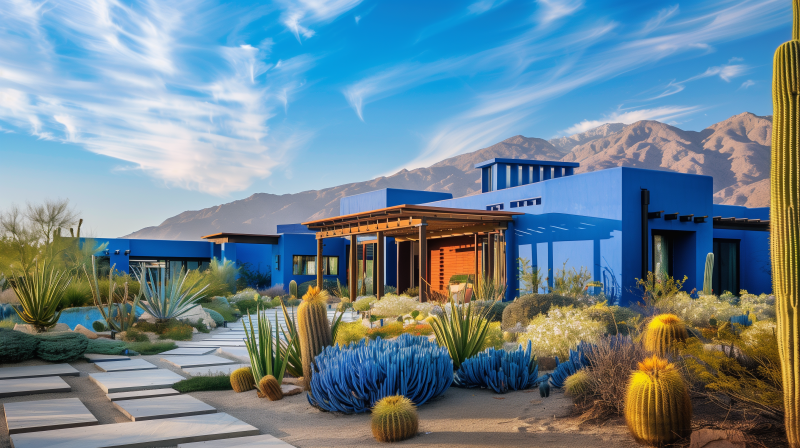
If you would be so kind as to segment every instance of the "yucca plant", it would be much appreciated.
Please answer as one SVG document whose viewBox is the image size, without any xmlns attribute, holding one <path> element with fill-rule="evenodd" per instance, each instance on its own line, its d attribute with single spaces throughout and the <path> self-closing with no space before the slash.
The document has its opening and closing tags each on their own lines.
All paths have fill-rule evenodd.
<svg viewBox="0 0 800 448">
<path fill-rule="evenodd" d="M 476 286 L 474 290 L 474 299 L 482 301 L 502 301 L 505 296 L 506 288 L 505 282 L 487 279 L 487 275 L 483 274 L 478 277 Z"/>
<path fill-rule="evenodd" d="M 208 288 L 208 284 L 198 288 L 202 279 L 198 279 L 193 283 L 185 285 L 188 274 L 182 269 L 178 275 L 167 277 L 165 268 L 159 268 L 159 276 L 154 276 L 151 269 L 143 268 L 141 272 L 136 272 L 137 278 L 141 285 L 140 290 L 147 301 L 139 303 L 141 307 L 161 323 L 180 316 L 193 308 L 196 302 L 205 297 L 204 291 Z"/>
<path fill-rule="evenodd" d="M 136 308 L 138 307 L 141 296 L 141 289 L 134 295 L 128 309 L 128 303 L 130 298 L 129 287 L 127 280 L 122 284 L 122 295 L 118 291 L 118 286 L 114 278 L 115 265 L 112 265 L 109 274 L 109 291 L 106 299 L 104 300 L 100 290 L 98 279 L 95 256 L 91 256 L 92 270 L 92 275 L 90 276 L 85 265 L 83 266 L 84 272 L 88 279 L 95 305 L 101 313 L 109 328 L 117 332 L 127 331 L 136 322 Z"/>
<path fill-rule="evenodd" d="M 282 332 L 281 326 L 276 324 L 274 331 L 268 317 L 261 312 L 260 306 L 257 306 L 257 333 L 253 325 L 252 316 L 248 314 L 249 328 L 245 327 L 245 342 L 251 363 L 252 374 L 256 384 L 261 385 L 262 377 L 273 376 L 279 386 L 281 384 L 287 368 L 289 353 L 288 347 L 292 346 L 294 338 L 288 340 L 286 345 L 282 345 L 280 336 Z M 264 390 L 261 394 L 266 394 Z"/>
<path fill-rule="evenodd" d="M 436 317 L 430 321 L 438 344 L 447 348 L 453 361 L 454 370 L 458 370 L 462 362 L 482 351 L 491 322 L 486 318 L 493 306 L 482 307 L 477 311 L 473 311 L 472 304 L 458 305 L 451 297 L 450 302 L 450 312 Z"/>
<path fill-rule="evenodd" d="M 32 325 L 37 331 L 42 332 L 55 325 L 59 319 L 62 312 L 56 311 L 61 301 L 65 291 L 71 282 L 71 278 L 64 271 L 58 271 L 53 268 L 48 269 L 48 263 L 41 265 L 37 264 L 29 271 L 14 277 L 9 278 L 9 282 L 14 290 L 21 304 L 21 310 L 15 307 L 15 310 L 23 322 Z"/>
</svg>

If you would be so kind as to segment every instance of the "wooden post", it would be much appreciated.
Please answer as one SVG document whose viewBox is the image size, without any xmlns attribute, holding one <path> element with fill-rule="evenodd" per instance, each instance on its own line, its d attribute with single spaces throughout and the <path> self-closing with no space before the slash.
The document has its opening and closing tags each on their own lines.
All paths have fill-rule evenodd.
<svg viewBox="0 0 800 448">
<path fill-rule="evenodd" d="M 322 289 L 323 285 L 323 239 L 318 237 L 317 242 L 316 270 L 317 288 Z"/>
<path fill-rule="evenodd" d="M 427 225 L 424 220 L 419 226 L 419 294 L 420 294 L 419 298 L 420 302 L 426 302 L 428 296 L 427 291 L 428 287 L 427 262 L 427 252 L 426 229 Z"/>
<path fill-rule="evenodd" d="M 351 302 L 355 302 L 357 295 L 357 288 L 358 290 L 357 281 L 358 274 L 357 253 L 358 247 L 356 235 L 350 235 L 350 245 L 349 276 L 348 283 L 349 293 Z"/>
<path fill-rule="evenodd" d="M 494 239 L 492 233 L 487 233 L 487 254 L 485 258 L 487 260 L 486 277 L 486 281 L 494 281 L 494 246 Z"/>
<path fill-rule="evenodd" d="M 481 273 L 480 270 L 479 247 L 478 248 L 479 242 L 479 234 L 475 232 L 474 237 L 474 268 L 475 276 L 473 284 L 476 288 L 480 278 Z"/>
<path fill-rule="evenodd" d="M 384 238 L 383 232 L 377 232 L 377 239 L 376 250 L 374 256 L 374 268 L 376 271 L 375 279 L 377 284 L 375 289 L 377 299 L 380 300 L 384 294 L 384 282 L 385 284 L 384 275 L 384 257 L 385 255 Z"/>
</svg>

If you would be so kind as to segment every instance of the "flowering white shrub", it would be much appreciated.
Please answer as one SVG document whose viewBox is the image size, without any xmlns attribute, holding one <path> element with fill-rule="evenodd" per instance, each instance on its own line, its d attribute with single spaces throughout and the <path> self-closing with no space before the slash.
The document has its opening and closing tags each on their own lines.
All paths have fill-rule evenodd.
<svg viewBox="0 0 800 448">
<path fill-rule="evenodd" d="M 743 310 L 747 310 L 756 315 L 757 319 L 761 320 L 766 319 L 776 319 L 775 296 L 773 295 L 762 294 L 757 296 L 749 293 L 745 290 L 741 290 L 740 306 Z"/>
<path fill-rule="evenodd" d="M 719 322 L 729 320 L 732 316 L 744 314 L 744 311 L 739 307 L 732 304 L 727 300 L 721 300 L 717 296 L 711 295 L 701 295 L 696 299 L 691 298 L 686 292 L 681 292 L 659 303 L 659 311 L 663 313 L 671 313 L 676 315 L 689 325 L 697 327 L 704 327 L 709 326 L 709 322 L 712 317 Z"/>
<path fill-rule="evenodd" d="M 567 358 L 569 349 L 573 349 L 582 341 L 594 344 L 605 332 L 605 325 L 601 322 L 594 321 L 587 315 L 580 310 L 570 307 L 552 307 L 545 316 L 541 314 L 532 320 L 524 333 L 519 334 L 517 342 L 524 346 L 531 340 L 532 352 L 539 356 L 558 356 L 562 359 Z"/>
<path fill-rule="evenodd" d="M 759 341 L 764 340 L 760 337 L 765 334 L 775 336 L 777 325 L 775 321 L 765 320 L 763 321 L 757 321 L 752 325 L 743 330 L 741 336 L 743 342 L 749 346 L 753 346 Z"/>
<path fill-rule="evenodd" d="M 389 317 L 406 315 L 416 310 L 424 317 L 431 313 L 436 304 L 428 302 L 426 303 L 419 303 L 416 299 L 403 296 L 391 295 L 386 296 L 372 305 L 372 315 Z"/>
<path fill-rule="evenodd" d="M 352 308 L 356 311 L 362 312 L 364 311 L 368 311 L 373 303 L 377 301 L 377 297 L 373 296 L 363 296 L 357 298 L 355 302 L 353 303 Z"/>
<path fill-rule="evenodd" d="M 247 288 L 243 290 L 230 297 L 229 301 L 234 303 L 238 301 L 247 299 L 248 300 L 256 300 L 256 301 L 260 300 L 260 296 L 257 291 L 251 288 Z"/>
</svg>

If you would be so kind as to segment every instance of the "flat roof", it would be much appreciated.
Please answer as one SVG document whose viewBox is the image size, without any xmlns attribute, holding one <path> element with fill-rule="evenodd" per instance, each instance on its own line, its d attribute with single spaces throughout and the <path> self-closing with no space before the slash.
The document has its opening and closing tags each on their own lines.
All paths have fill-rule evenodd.
<svg viewBox="0 0 800 448">
<path fill-rule="evenodd" d="M 524 159 L 495 158 L 476 164 L 474 168 L 481 168 L 500 163 L 505 164 L 528 165 L 552 166 L 565 167 L 571 167 L 575 168 L 580 166 L 580 164 L 575 162 L 552 161 L 546 160 Z"/>
<path fill-rule="evenodd" d="M 279 235 L 259 234 L 229 233 L 223 232 L 203 236 L 200 238 L 216 243 L 214 244 L 229 243 L 263 244 L 277 244 L 280 237 Z"/>
</svg>

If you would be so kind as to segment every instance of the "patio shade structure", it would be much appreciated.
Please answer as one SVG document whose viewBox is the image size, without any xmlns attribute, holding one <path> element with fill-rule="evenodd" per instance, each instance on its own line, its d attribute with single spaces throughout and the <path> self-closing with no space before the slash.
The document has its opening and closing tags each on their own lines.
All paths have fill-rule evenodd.
<svg viewBox="0 0 800 448">
<path fill-rule="evenodd" d="M 349 237 L 351 244 L 348 281 L 351 300 L 355 300 L 357 291 L 357 256 L 356 251 L 358 235 L 377 235 L 377 241 L 375 259 L 377 274 L 376 294 L 379 299 L 383 294 L 385 249 L 384 244 L 384 237 L 393 237 L 397 242 L 408 241 L 418 242 L 419 250 L 419 271 L 420 301 L 427 301 L 427 291 L 425 286 L 429 284 L 427 270 L 427 240 L 432 239 L 504 231 L 515 216 L 523 213 L 504 211 L 488 211 L 469 209 L 459 209 L 414 205 L 400 205 L 391 207 L 301 223 L 316 232 L 317 246 L 317 286 L 322 288 L 322 240 L 326 238 Z"/>
</svg>

